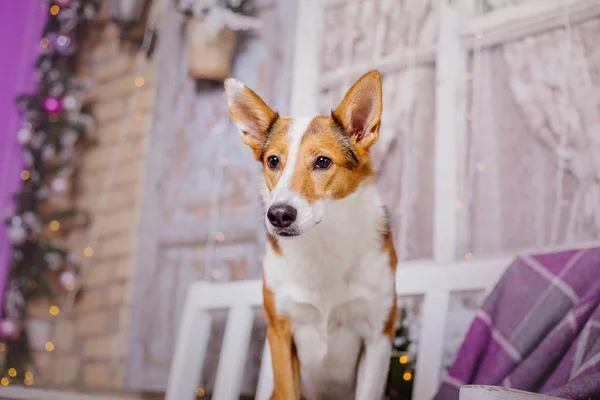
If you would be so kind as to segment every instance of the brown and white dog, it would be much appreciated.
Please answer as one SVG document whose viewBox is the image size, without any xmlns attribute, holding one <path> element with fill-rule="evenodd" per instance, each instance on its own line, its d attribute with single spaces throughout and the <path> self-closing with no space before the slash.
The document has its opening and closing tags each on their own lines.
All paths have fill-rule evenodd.
<svg viewBox="0 0 600 400">
<path fill-rule="evenodd" d="M 376 190 L 376 180 L 370 158 L 370 149 L 378 137 L 382 107 L 381 77 L 377 71 L 371 71 L 354 84 L 332 115 L 307 118 L 283 118 L 273 111 L 252 91 L 239 81 L 229 78 L 225 84 L 230 112 L 244 143 L 251 147 L 256 158 L 263 166 L 264 183 L 263 200 L 267 211 L 265 221 L 268 232 L 268 242 L 263 267 L 263 290 L 274 376 L 274 391 L 272 399 L 283 400 L 309 399 L 380 400 L 387 377 L 397 311 L 394 279 L 397 260 L 383 204 Z"/>
</svg>

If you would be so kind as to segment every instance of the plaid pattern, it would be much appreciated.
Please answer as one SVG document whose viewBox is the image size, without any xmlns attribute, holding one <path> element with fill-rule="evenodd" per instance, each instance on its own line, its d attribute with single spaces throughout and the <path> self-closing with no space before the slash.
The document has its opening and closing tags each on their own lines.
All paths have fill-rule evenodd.
<svg viewBox="0 0 600 400">
<path fill-rule="evenodd" d="M 459 398 L 459 390 L 462 385 L 471 384 L 496 385 L 572 399 L 600 399 L 600 248 L 595 248 L 532 256 L 523 256 L 516 259 L 490 294 L 477 314 L 457 355 L 454 363 L 435 397 L 436 400 L 454 400 Z"/>
</svg>

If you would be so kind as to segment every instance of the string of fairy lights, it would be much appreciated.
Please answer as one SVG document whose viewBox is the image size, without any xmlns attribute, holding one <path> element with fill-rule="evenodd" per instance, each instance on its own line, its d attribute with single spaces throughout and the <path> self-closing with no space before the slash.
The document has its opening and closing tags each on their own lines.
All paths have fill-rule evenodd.
<svg viewBox="0 0 600 400">
<path fill-rule="evenodd" d="M 229 165 L 229 160 L 224 156 L 227 142 L 222 136 L 227 132 L 229 125 L 222 121 L 214 128 L 213 134 L 220 138 L 217 142 L 217 153 L 216 157 L 217 161 L 213 171 L 213 187 L 211 191 L 212 195 L 210 210 L 209 238 L 204 249 L 204 265 L 203 278 L 207 280 L 213 280 L 218 281 L 221 277 L 221 272 L 216 266 L 216 248 L 217 244 L 225 241 L 225 234 L 219 230 L 219 220 L 221 212 L 221 191 L 223 184 L 224 169 Z"/>
<path fill-rule="evenodd" d="M 559 231 L 563 207 L 564 195 L 563 184 L 566 167 L 566 160 L 565 155 L 570 126 L 568 121 L 565 121 L 564 128 L 561 130 L 559 138 L 559 146 L 556 152 L 558 159 L 558 171 L 555 178 L 555 202 L 553 215 L 550 232 L 550 243 L 555 245 L 558 241 Z M 572 2 L 566 2 L 564 9 L 565 31 L 565 41 L 563 58 L 566 72 L 563 77 L 561 84 L 564 94 L 562 108 L 563 106 L 563 115 L 565 119 L 569 115 L 570 99 L 569 81 L 570 77 L 572 37 L 572 32 L 570 6 Z"/>
<path fill-rule="evenodd" d="M 477 152 L 477 136 L 473 134 L 476 130 L 474 115 L 479 115 L 482 105 L 481 99 L 482 93 L 482 83 L 480 79 L 475 79 L 475 77 L 481 77 L 482 69 L 482 44 L 484 37 L 484 32 L 477 32 L 475 35 L 475 40 L 472 52 L 472 62 L 471 71 L 465 72 L 465 83 L 471 83 L 471 96 L 465 117 L 470 135 L 468 139 L 467 154 L 467 164 L 466 177 L 464 192 L 464 201 L 457 203 L 456 207 L 459 212 L 465 210 L 472 210 L 474 199 L 474 190 L 476 177 L 476 173 L 485 171 L 485 164 L 479 158 Z M 463 235 L 462 241 L 463 245 L 470 246 L 472 243 L 472 235 L 470 221 L 467 213 L 464 213 L 461 228 Z M 474 15 L 479 15 L 483 13 L 483 2 L 479 0 L 475 2 Z M 468 260 L 472 259 L 472 252 L 468 248 L 464 253 L 464 258 Z"/>
</svg>

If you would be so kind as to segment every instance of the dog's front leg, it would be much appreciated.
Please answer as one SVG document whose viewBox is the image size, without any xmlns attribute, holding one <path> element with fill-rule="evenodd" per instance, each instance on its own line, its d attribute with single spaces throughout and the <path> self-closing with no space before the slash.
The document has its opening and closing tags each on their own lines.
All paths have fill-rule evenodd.
<svg viewBox="0 0 600 400">
<path fill-rule="evenodd" d="M 300 400 L 299 375 L 299 364 L 297 356 L 294 350 L 292 335 L 288 324 L 277 325 L 272 325 L 268 326 L 267 335 L 271 352 L 274 378 L 274 389 L 271 400 Z"/>
<path fill-rule="evenodd" d="M 384 390 L 388 374 L 392 345 L 388 336 L 382 334 L 366 341 L 364 350 L 359 361 L 358 377 L 355 400 L 379 400 L 383 398 Z"/>
<path fill-rule="evenodd" d="M 267 334 L 272 361 L 274 382 L 273 383 L 273 393 L 270 400 L 300 400 L 300 388 L 299 361 L 295 349 L 293 341 L 293 335 L 290 318 L 277 315 L 275 308 L 275 300 L 273 292 L 263 285 L 264 310 L 268 325 Z"/>
</svg>

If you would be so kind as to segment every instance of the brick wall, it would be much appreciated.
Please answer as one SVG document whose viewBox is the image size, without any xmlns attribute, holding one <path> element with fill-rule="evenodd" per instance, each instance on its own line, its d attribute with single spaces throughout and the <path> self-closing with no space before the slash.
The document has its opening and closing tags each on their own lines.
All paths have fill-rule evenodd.
<svg viewBox="0 0 600 400">
<path fill-rule="evenodd" d="M 74 202 L 91 212 L 92 224 L 99 236 L 81 292 L 73 312 L 67 316 L 51 317 L 48 311 L 51 304 L 41 300 L 29 305 L 30 318 L 29 329 L 39 370 L 34 380 L 36 386 L 94 393 L 116 394 L 122 391 L 126 339 L 130 313 L 131 284 L 134 265 L 134 252 L 138 231 L 139 211 L 148 145 L 154 95 L 152 62 L 140 73 L 134 73 L 135 56 L 127 46 L 123 46 L 119 39 L 119 29 L 112 23 L 104 22 L 97 27 L 84 51 L 81 62 L 81 75 L 90 78 L 93 84 L 90 95 L 97 124 L 97 143 L 83 154 L 77 183 L 78 191 Z M 119 163 L 112 186 L 102 207 L 98 203 L 109 165 L 117 161 L 115 150 L 120 129 L 125 122 L 125 104 L 135 87 L 133 82 L 137 76 L 143 76 L 146 82 L 139 91 L 135 109 L 118 159 Z M 68 239 L 69 245 L 81 255 L 87 245 L 85 231 L 71 233 Z M 55 348 L 50 352 L 43 349 L 52 329 Z"/>
</svg>

